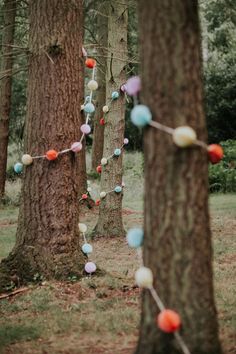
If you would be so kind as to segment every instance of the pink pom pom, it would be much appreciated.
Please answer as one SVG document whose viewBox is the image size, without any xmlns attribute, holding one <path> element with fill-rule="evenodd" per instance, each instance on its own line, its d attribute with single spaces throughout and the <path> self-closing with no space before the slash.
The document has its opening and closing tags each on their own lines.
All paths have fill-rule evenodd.
<svg viewBox="0 0 236 354">
<path fill-rule="evenodd" d="M 126 83 L 126 91 L 130 96 L 134 96 L 138 94 L 138 93 L 141 89 L 141 81 L 139 77 L 138 76 L 134 76 L 129 79 L 128 80 Z"/>
<path fill-rule="evenodd" d="M 91 131 L 91 127 L 87 124 L 83 124 L 80 129 L 82 133 L 87 134 L 89 134 Z"/>
<path fill-rule="evenodd" d="M 130 142 L 129 141 L 126 137 L 124 140 L 124 144 L 126 145 Z"/>
<path fill-rule="evenodd" d="M 78 152 L 82 150 L 82 143 L 80 142 L 74 142 L 71 146 L 71 150 L 74 152 Z"/>
<path fill-rule="evenodd" d="M 85 271 L 90 274 L 96 271 L 96 265 L 92 262 L 87 262 L 85 265 Z"/>
</svg>

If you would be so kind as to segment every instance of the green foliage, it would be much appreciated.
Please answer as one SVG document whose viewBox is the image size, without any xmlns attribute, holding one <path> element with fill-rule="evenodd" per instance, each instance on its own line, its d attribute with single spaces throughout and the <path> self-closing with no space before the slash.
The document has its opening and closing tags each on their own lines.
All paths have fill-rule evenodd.
<svg viewBox="0 0 236 354">
<path fill-rule="evenodd" d="M 221 143 L 224 150 L 224 157 L 222 161 L 218 164 L 212 165 L 209 166 L 209 184 L 211 192 L 221 192 L 225 193 L 236 192 L 236 140 L 229 140 Z"/>
<path fill-rule="evenodd" d="M 6 324 L 1 326 L 0 331 L 0 348 L 2 348 L 7 345 L 10 344 L 15 343 L 19 341 L 32 340 L 38 338 L 40 335 L 40 330 L 39 328 L 32 325 L 31 326 L 21 325 L 15 324 L 17 325 L 10 325 L 6 323 Z"/>
</svg>

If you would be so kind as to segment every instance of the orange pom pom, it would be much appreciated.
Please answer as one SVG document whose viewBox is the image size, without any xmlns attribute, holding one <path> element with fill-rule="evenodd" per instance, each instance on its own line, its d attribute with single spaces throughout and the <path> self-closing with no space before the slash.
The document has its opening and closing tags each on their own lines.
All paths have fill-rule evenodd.
<svg viewBox="0 0 236 354">
<path fill-rule="evenodd" d="M 157 324 L 160 329 L 165 332 L 170 333 L 176 331 L 180 328 L 181 322 L 180 316 L 176 312 L 172 310 L 167 309 L 161 311 L 157 318 Z"/>
<path fill-rule="evenodd" d="M 96 64 L 96 60 L 95 60 L 91 58 L 87 58 L 85 62 L 85 65 L 89 68 L 94 68 Z"/>
<path fill-rule="evenodd" d="M 99 167 L 98 165 L 96 169 L 98 173 L 101 173 L 102 172 L 102 168 L 100 164 Z"/>
<path fill-rule="evenodd" d="M 58 152 L 55 150 L 50 150 L 46 152 L 46 158 L 50 161 L 56 160 L 58 156 Z"/>
<path fill-rule="evenodd" d="M 220 145 L 216 144 L 212 144 L 208 146 L 208 155 L 209 159 L 213 165 L 221 161 L 223 157 L 224 153 L 222 147 Z"/>
<path fill-rule="evenodd" d="M 82 199 L 87 199 L 88 197 L 88 195 L 86 194 L 82 194 Z"/>
<path fill-rule="evenodd" d="M 100 199 L 99 199 L 95 201 L 95 205 L 98 206 L 100 205 Z"/>
</svg>

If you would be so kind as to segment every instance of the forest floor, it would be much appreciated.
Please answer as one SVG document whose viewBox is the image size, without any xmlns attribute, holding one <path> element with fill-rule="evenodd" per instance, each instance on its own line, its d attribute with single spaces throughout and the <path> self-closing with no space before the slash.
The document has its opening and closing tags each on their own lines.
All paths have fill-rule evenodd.
<svg viewBox="0 0 236 354">
<path fill-rule="evenodd" d="M 105 276 L 86 277 L 79 281 L 69 278 L 67 282 L 43 281 L 41 285 L 30 285 L 25 292 L 0 301 L 0 353 L 7 354 L 34 354 L 38 353 L 47 354 L 75 354 L 132 354 L 137 342 L 140 317 L 140 290 L 135 287 L 133 275 L 138 266 L 138 261 L 136 253 L 128 248 L 124 238 L 115 238 L 108 240 L 99 239 L 93 241 L 94 252 L 90 259 L 107 272 Z M 235 285 L 236 253 L 235 233 L 236 227 L 236 195 L 213 195 L 210 199 L 211 213 L 214 247 L 214 259 L 215 287 L 220 326 L 220 334 L 225 354 L 236 353 L 236 320 L 235 311 L 236 289 Z M 14 243 L 17 220 L 18 208 L 9 206 L 0 209 L 0 258 L 6 257 Z M 133 226 L 141 225 L 143 220 L 141 199 L 136 202 L 130 197 L 124 201 L 123 219 L 126 229 Z M 91 231 L 96 219 L 99 210 L 95 208 L 85 212 L 81 217 L 80 221 L 86 223 Z"/>
</svg>

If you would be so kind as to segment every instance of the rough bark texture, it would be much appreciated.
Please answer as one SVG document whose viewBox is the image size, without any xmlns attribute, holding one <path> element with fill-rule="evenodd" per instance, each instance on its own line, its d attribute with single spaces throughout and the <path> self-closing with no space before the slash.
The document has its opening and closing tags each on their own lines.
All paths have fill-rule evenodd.
<svg viewBox="0 0 236 354">
<path fill-rule="evenodd" d="M 81 93 L 79 89 L 79 83 L 83 62 L 81 49 L 82 41 L 82 1 L 68 2 L 61 0 L 39 0 L 30 2 L 30 32 L 29 47 L 31 54 L 29 65 L 28 96 L 24 152 L 34 155 L 43 155 L 49 149 L 61 150 L 70 147 L 71 143 L 77 140 L 80 133 L 78 119 L 80 112 Z M 5 274 L 18 277 L 19 281 L 31 280 L 34 275 L 38 273 L 46 277 L 66 277 L 71 274 L 81 275 L 84 261 L 79 245 L 78 220 L 78 180 L 77 176 L 79 169 L 77 156 L 72 153 L 68 153 L 59 156 L 56 161 L 48 161 L 44 159 L 35 160 L 32 165 L 25 168 L 23 179 L 22 198 L 15 247 L 8 257 L 1 263 L 1 269 Z"/>
<path fill-rule="evenodd" d="M 117 3 L 114 7 L 110 2 L 108 6 L 108 52 L 106 82 L 106 102 L 110 99 L 112 91 L 119 90 L 121 85 L 125 80 L 125 68 L 127 52 L 127 24 L 128 14 L 126 0 L 121 3 Z M 99 217 L 97 225 L 94 232 L 95 236 L 120 236 L 124 234 L 122 218 L 122 194 L 117 194 L 113 192 L 107 195 L 105 199 L 102 199 L 99 209 Z M 122 95 L 118 100 L 112 102 L 109 112 L 106 116 L 106 123 L 104 133 L 104 148 L 103 157 L 111 156 L 116 148 L 120 147 L 123 143 L 124 136 L 125 104 L 125 100 Z M 117 158 L 112 158 L 104 168 L 103 166 L 101 180 L 101 191 L 110 191 L 114 189 L 116 185 L 121 185 L 122 181 L 122 155 Z"/>
<path fill-rule="evenodd" d="M 98 47 L 96 55 L 97 55 L 98 66 L 97 69 L 97 81 L 99 85 L 98 89 L 96 92 L 96 108 L 94 120 L 93 142 L 92 149 L 92 167 L 95 171 L 100 162 L 103 155 L 104 135 L 104 126 L 100 124 L 100 120 L 103 116 L 102 108 L 106 101 L 106 71 L 107 39 L 108 26 L 107 9 L 107 5 L 106 3 L 99 6 L 98 10 L 99 12 L 97 16 L 97 37 Z"/>
<path fill-rule="evenodd" d="M 192 354 L 217 354 L 221 352 L 213 290 L 211 233 L 209 224 L 208 201 L 208 168 L 206 151 L 198 147 L 183 149 L 178 148 L 173 144 L 171 136 L 152 128 L 146 128 L 144 136 L 145 162 L 145 223 L 144 264 L 152 269 L 154 276 L 154 285 L 166 306 L 179 312 L 182 318 L 182 334 Z M 188 125 L 195 129 L 199 138 L 205 141 L 207 136 L 202 97 L 202 76 L 200 41 L 197 7 L 197 1 L 188 0 L 164 1 L 139 0 L 139 10 L 141 41 L 142 83 L 142 102 L 151 108 L 153 119 L 172 127 Z M 157 329 L 156 323 L 157 307 L 147 290 L 143 294 L 140 337 L 136 354 L 173 354 L 182 353 L 172 335 L 166 334 Z"/>
<path fill-rule="evenodd" d="M 11 105 L 11 94 L 12 78 L 13 58 L 12 54 L 13 50 L 12 46 L 14 42 L 15 16 L 16 18 L 16 1 L 9 0 L 5 0 L 3 7 L 3 22 L 1 60 L 0 66 L 1 76 L 6 75 L 0 82 L 0 200 L 4 196 L 5 188 L 6 173 L 7 161 L 7 154 L 9 131 L 9 121 Z"/>
</svg>

